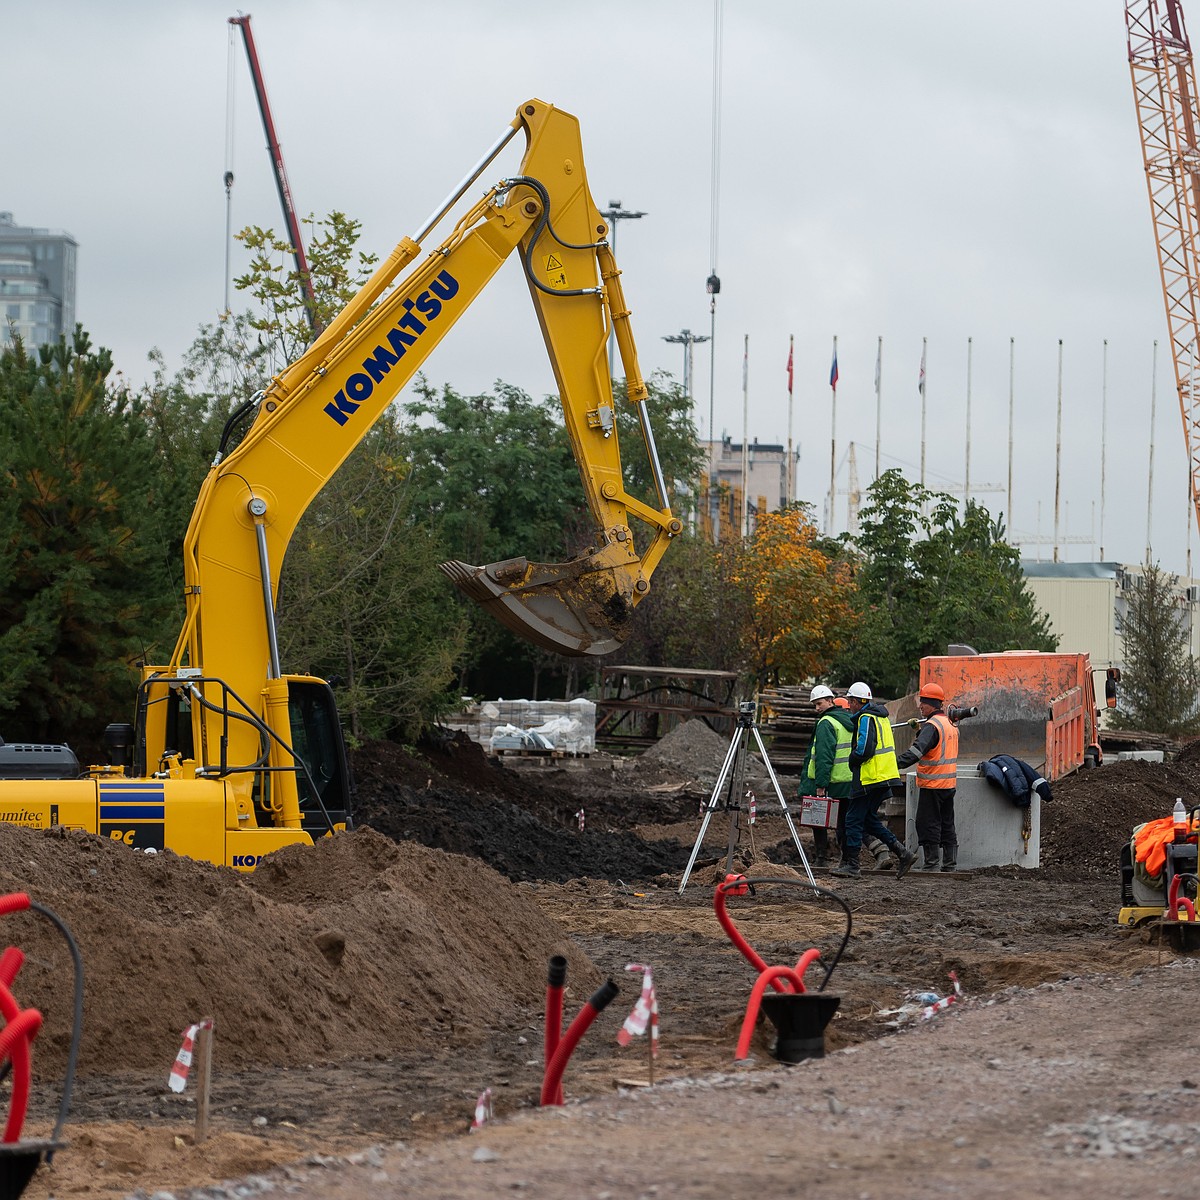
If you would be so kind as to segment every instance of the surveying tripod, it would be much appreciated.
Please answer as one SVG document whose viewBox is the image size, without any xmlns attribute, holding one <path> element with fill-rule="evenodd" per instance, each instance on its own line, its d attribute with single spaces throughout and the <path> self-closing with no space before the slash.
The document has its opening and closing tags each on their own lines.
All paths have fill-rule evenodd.
<svg viewBox="0 0 1200 1200">
<path fill-rule="evenodd" d="M 745 777 L 750 733 L 754 737 L 810 884 L 816 886 L 813 874 L 800 840 L 798 832 L 755 721 L 755 701 L 740 702 L 737 725 L 722 767 L 704 811 L 704 818 L 678 891 L 681 896 L 685 889 L 713 814 L 721 807 L 730 812 L 730 820 L 726 867 L 726 873 L 731 872 L 739 833 L 738 816 L 741 809 L 742 784 Z"/>
</svg>

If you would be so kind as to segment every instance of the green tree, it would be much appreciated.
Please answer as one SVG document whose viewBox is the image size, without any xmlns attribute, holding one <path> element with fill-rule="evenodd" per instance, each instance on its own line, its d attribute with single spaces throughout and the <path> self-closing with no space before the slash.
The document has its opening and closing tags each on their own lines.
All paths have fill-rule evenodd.
<svg viewBox="0 0 1200 1200">
<path fill-rule="evenodd" d="M 866 679 L 881 695 L 901 695 L 915 687 L 920 657 L 943 652 L 950 642 L 966 642 L 982 652 L 1018 648 L 1048 651 L 1058 644 L 1026 586 L 1017 550 L 1004 540 L 1004 527 L 981 506 L 970 500 L 961 516 L 952 498 L 907 481 L 898 469 L 887 471 L 868 490 L 869 501 L 860 514 L 860 532 L 849 544 L 856 558 L 855 632 L 834 667 L 839 676 Z"/>
<path fill-rule="evenodd" d="M 435 568 L 442 555 L 429 525 L 412 519 L 407 446 L 394 412 L 387 411 L 332 480 L 297 529 L 284 564 L 278 605 L 282 655 L 293 668 L 340 681 L 339 705 L 352 737 L 412 737 L 439 713 L 458 707 L 459 694 L 450 688 L 465 641 L 465 620 L 447 601 L 445 580 Z"/>
<path fill-rule="evenodd" d="M 1113 722 L 1117 728 L 1151 730 L 1171 736 L 1190 735 L 1200 730 L 1200 701 L 1196 695 L 1200 684 L 1200 668 L 1190 652 L 1190 638 L 1178 602 L 1178 578 L 1161 570 L 1158 564 L 1146 563 L 1134 588 L 1125 594 L 1127 598 L 1119 629 L 1124 642 L 1124 665 Z"/>
<path fill-rule="evenodd" d="M 19 340 L 0 355 L 0 427 L 8 432 L 0 512 L 5 587 L 0 599 L 0 712 L 4 714 L 6 740 L 65 740 L 87 755 L 95 753 L 104 724 L 128 717 L 133 695 L 131 664 L 149 649 L 146 633 L 163 625 L 162 605 L 170 602 L 166 565 L 160 557 L 154 449 L 142 403 L 120 383 L 109 381 L 113 363 L 108 350 L 93 350 L 87 334 L 77 325 L 74 335 L 31 356 Z"/>
<path fill-rule="evenodd" d="M 277 373 L 301 355 L 314 338 L 309 313 L 303 298 L 301 274 L 294 268 L 294 248 L 270 230 L 251 226 L 236 235 L 252 256 L 247 272 L 235 279 L 236 287 L 255 299 L 258 307 L 249 314 L 247 325 L 257 338 L 258 346 L 249 349 L 266 357 L 266 376 Z M 306 254 L 315 301 L 315 315 L 320 328 L 326 327 L 362 287 L 378 260 L 376 255 L 358 249 L 361 223 L 336 210 L 316 222 L 311 214 L 305 220 L 313 231 Z"/>
</svg>

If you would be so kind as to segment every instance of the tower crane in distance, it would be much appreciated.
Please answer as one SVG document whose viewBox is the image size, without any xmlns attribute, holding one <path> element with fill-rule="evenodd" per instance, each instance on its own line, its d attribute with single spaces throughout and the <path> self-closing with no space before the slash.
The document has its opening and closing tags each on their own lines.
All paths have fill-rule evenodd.
<svg viewBox="0 0 1200 1200">
<path fill-rule="evenodd" d="M 1194 63 L 1180 0 L 1127 0 L 1125 8 L 1128 54 L 1153 223 L 1178 397 L 1190 475 L 1190 491 L 1197 522 L 1200 527 L 1200 344 L 1200 148 L 1197 144 L 1200 120 Z"/>
</svg>

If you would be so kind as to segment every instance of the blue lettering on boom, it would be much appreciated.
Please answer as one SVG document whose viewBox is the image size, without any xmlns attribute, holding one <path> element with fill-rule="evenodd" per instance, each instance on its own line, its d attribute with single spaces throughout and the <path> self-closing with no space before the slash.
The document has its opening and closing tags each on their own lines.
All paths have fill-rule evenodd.
<svg viewBox="0 0 1200 1200">
<path fill-rule="evenodd" d="M 344 426 L 405 353 L 427 329 L 427 323 L 437 320 L 443 312 L 444 304 L 459 293 L 460 283 L 446 270 L 442 270 L 426 290 L 421 291 L 414 299 L 406 298 L 402 301 L 404 312 L 386 336 L 386 344 L 377 345 L 361 364 L 361 370 L 354 371 L 345 380 L 332 401 L 325 405 L 323 410 L 338 426 Z M 418 319 L 417 312 L 426 320 Z"/>
</svg>

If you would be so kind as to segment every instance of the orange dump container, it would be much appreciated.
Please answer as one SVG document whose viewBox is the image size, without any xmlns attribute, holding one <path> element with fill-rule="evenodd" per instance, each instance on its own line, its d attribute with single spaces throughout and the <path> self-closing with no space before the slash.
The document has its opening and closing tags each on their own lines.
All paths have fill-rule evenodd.
<svg viewBox="0 0 1200 1200">
<path fill-rule="evenodd" d="M 964 719 L 959 725 L 959 761 L 965 768 L 998 754 L 1008 754 L 1027 762 L 1053 781 L 1081 767 L 1090 749 L 1098 755 L 1097 716 L 1092 670 L 1088 655 L 1019 651 L 988 654 L 926 657 L 920 661 L 921 686 L 936 682 L 943 688 L 947 705 L 977 706 L 978 717 Z"/>
</svg>

